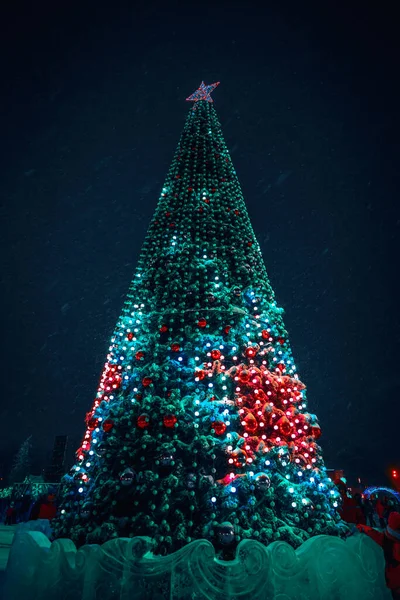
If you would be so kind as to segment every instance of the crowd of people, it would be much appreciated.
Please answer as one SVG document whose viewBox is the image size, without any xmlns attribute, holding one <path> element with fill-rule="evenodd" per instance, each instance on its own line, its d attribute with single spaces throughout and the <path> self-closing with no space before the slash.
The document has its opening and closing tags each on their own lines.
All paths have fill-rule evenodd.
<svg viewBox="0 0 400 600">
<path fill-rule="evenodd" d="M 50 521 L 55 517 L 57 509 L 56 502 L 56 498 L 55 494 L 49 493 L 43 495 L 36 499 L 32 498 L 30 494 L 25 494 L 20 498 L 9 501 L 3 510 L 2 519 L 5 525 L 13 525 L 32 520 L 43 519 L 47 519 Z"/>
<path fill-rule="evenodd" d="M 372 527 L 378 527 L 385 530 L 391 512 L 400 512 L 400 504 L 393 498 L 370 495 L 370 497 L 363 496 L 359 493 L 349 494 L 346 489 L 341 488 L 340 491 L 342 499 L 342 507 L 340 513 L 342 519 L 348 523 L 358 525 L 368 525 Z"/>
<path fill-rule="evenodd" d="M 374 496 L 366 497 L 358 493 L 350 494 L 344 485 L 338 485 L 342 500 L 341 515 L 342 519 L 353 526 L 352 533 L 358 531 L 368 536 L 382 548 L 385 561 L 385 573 L 386 583 L 392 594 L 393 600 L 400 600 L 400 505 L 393 497 L 383 496 Z"/>
</svg>

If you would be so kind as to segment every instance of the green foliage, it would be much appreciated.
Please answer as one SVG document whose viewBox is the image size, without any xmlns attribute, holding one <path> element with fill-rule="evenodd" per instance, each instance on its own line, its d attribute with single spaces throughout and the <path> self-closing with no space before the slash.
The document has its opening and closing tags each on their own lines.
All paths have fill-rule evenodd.
<svg viewBox="0 0 400 600">
<path fill-rule="evenodd" d="M 32 436 L 29 436 L 22 444 L 15 456 L 11 470 L 8 478 L 10 484 L 19 483 L 23 482 L 25 478 L 29 473 L 31 463 L 30 460 L 30 453 L 32 445 L 32 441 L 31 443 Z"/>
</svg>

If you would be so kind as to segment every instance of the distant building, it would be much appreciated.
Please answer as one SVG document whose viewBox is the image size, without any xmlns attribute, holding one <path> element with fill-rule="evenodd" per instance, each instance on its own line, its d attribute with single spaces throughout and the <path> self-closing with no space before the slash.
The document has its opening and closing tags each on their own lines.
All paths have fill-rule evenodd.
<svg viewBox="0 0 400 600">
<path fill-rule="evenodd" d="M 52 455 L 49 467 L 45 471 L 45 480 L 48 482 L 55 483 L 59 482 L 61 478 L 65 473 L 65 464 L 67 444 L 68 440 L 68 436 L 60 435 L 55 437 L 53 448 Z"/>
</svg>

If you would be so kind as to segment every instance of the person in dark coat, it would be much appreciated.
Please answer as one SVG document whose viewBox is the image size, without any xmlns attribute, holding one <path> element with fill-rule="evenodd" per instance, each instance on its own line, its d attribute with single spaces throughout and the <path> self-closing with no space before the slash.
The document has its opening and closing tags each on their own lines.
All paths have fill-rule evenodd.
<svg viewBox="0 0 400 600">
<path fill-rule="evenodd" d="M 374 527 L 375 523 L 374 522 L 374 509 L 373 505 L 371 501 L 368 497 L 365 497 L 363 505 L 366 522 L 369 526 Z"/>
<path fill-rule="evenodd" d="M 37 520 L 39 517 L 40 509 L 42 504 L 45 500 L 45 498 L 42 494 L 36 501 L 33 505 L 31 511 L 30 516 L 30 520 Z"/>
<path fill-rule="evenodd" d="M 20 520 L 21 522 L 25 522 L 29 520 L 31 504 L 31 497 L 29 494 L 25 494 L 22 499 L 20 515 Z"/>
<path fill-rule="evenodd" d="M 380 527 L 384 530 L 386 526 L 385 515 L 386 509 L 386 505 L 385 501 L 380 498 L 379 497 L 376 503 L 375 509 L 379 519 Z"/>
<path fill-rule="evenodd" d="M 353 496 L 356 503 L 356 524 L 365 524 L 366 526 L 366 519 L 362 497 L 360 493 L 357 493 Z"/>
<path fill-rule="evenodd" d="M 388 520 L 391 513 L 395 511 L 395 503 L 393 499 L 392 498 L 388 498 L 387 500 L 387 504 L 386 508 L 385 515 L 386 520 Z"/>
<path fill-rule="evenodd" d="M 22 499 L 20 498 L 16 501 L 15 505 L 16 521 L 16 522 L 20 522 L 21 521 L 21 517 Z"/>
<path fill-rule="evenodd" d="M 12 525 L 16 523 L 16 511 L 14 502 L 11 502 L 9 507 L 7 508 L 6 512 L 6 516 L 5 525 Z"/>
</svg>

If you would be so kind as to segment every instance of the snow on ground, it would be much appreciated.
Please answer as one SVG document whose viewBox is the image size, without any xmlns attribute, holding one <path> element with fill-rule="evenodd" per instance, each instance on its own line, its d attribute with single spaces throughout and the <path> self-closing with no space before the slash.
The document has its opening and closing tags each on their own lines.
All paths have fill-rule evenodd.
<svg viewBox="0 0 400 600">
<path fill-rule="evenodd" d="M 4 525 L 0 525 L 0 572 L 4 572 L 6 568 L 8 557 L 10 550 L 16 527 L 16 525 L 8 526 Z"/>
<path fill-rule="evenodd" d="M 8 526 L 1 524 L 0 527 L 0 599 L 3 595 L 3 587 L 6 567 L 11 546 L 13 539 L 15 533 L 16 525 Z"/>
</svg>

